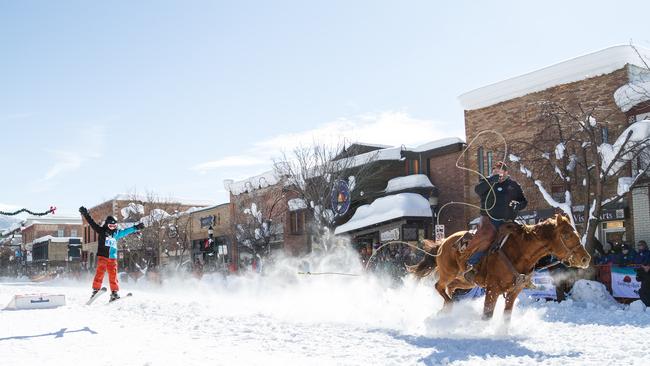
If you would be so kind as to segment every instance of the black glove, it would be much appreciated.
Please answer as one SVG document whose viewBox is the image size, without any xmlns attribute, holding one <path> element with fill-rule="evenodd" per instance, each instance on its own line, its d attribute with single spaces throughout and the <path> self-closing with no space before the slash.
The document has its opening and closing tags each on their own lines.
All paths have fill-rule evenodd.
<svg viewBox="0 0 650 366">
<path fill-rule="evenodd" d="M 87 215 L 88 211 L 84 206 L 81 206 L 79 209 L 79 211 L 80 213 L 85 215 L 86 213 Z"/>
<path fill-rule="evenodd" d="M 141 230 L 145 228 L 145 227 L 144 223 L 141 222 L 139 223 L 134 226 L 137 230 Z"/>
<path fill-rule="evenodd" d="M 499 181 L 500 177 L 500 176 L 496 174 L 491 176 L 488 179 L 489 182 L 492 183 L 497 183 Z"/>
</svg>

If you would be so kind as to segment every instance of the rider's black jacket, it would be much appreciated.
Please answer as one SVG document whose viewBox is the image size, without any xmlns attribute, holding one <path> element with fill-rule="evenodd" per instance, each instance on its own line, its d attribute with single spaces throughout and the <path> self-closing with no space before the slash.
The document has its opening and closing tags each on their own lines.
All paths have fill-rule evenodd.
<svg viewBox="0 0 650 366">
<path fill-rule="evenodd" d="M 511 221 L 515 219 L 518 211 L 524 209 L 528 203 L 518 183 L 508 177 L 503 182 L 499 182 L 499 175 L 493 175 L 486 180 L 481 178 L 479 182 L 475 187 L 475 192 L 481 197 L 481 215 L 487 215 L 488 210 L 491 217 L 507 221 Z M 510 204 L 513 200 L 517 204 Z M 490 190 L 490 186 L 493 186 L 493 191 Z"/>
</svg>

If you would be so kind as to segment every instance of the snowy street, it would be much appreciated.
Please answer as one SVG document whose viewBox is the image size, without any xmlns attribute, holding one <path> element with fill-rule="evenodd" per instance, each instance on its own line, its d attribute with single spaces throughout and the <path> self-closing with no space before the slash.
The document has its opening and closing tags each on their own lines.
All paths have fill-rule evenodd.
<svg viewBox="0 0 650 366">
<path fill-rule="evenodd" d="M 80 364 L 91 361 L 93 365 L 321 365 L 469 365 L 479 363 L 497 365 L 637 365 L 648 364 L 647 336 L 650 329 L 650 312 L 618 309 L 604 300 L 572 300 L 562 303 L 535 303 L 525 299 L 517 304 L 510 329 L 506 332 L 502 329 L 500 315 L 488 323 L 480 320 L 482 298 L 457 304 L 452 314 L 436 315 L 442 301 L 426 280 L 418 284 L 407 279 L 404 286 L 393 289 L 380 280 L 369 277 L 301 276 L 284 273 L 271 276 L 229 277 L 227 281 L 216 277 L 168 281 L 163 285 L 123 283 L 121 293 L 132 291 L 135 296 L 107 305 L 108 296 L 104 295 L 89 307 L 84 305 L 90 293 L 88 283 L 58 280 L 47 283 L 0 282 L 0 304 L 6 305 L 15 294 L 36 293 L 66 294 L 67 305 L 56 309 L 0 311 L 0 347 L 3 365 Z M 501 299 L 497 306 L 497 315 L 504 305 Z"/>
</svg>

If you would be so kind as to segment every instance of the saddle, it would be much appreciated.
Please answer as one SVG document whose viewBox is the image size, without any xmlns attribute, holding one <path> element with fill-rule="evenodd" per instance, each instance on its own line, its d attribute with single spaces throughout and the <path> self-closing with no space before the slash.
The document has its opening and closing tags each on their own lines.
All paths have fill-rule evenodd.
<svg viewBox="0 0 650 366">
<path fill-rule="evenodd" d="M 490 252 L 495 252 L 500 249 L 507 239 L 508 236 L 513 232 L 518 229 L 521 225 L 513 222 L 509 222 L 502 225 L 499 229 L 496 237 L 494 241 L 489 248 Z M 462 253 L 466 250 L 469 243 L 476 234 L 476 229 L 468 231 L 460 238 L 454 243 L 454 247 L 461 253 Z"/>
</svg>

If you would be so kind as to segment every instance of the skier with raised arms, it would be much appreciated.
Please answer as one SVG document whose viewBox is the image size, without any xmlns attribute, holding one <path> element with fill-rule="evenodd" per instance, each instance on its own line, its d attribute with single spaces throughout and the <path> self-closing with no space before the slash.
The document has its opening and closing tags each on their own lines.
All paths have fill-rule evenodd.
<svg viewBox="0 0 650 366">
<path fill-rule="evenodd" d="M 134 226 L 118 231 L 116 219 L 112 216 L 107 216 L 102 226 L 98 225 L 89 214 L 87 209 L 82 206 L 79 211 L 93 229 L 98 235 L 97 262 L 96 272 L 92 286 L 93 290 L 91 297 L 91 301 L 101 288 L 105 272 L 108 272 L 109 282 L 111 291 L 110 302 L 120 298 L 118 294 L 119 286 L 117 276 L 117 261 L 118 255 L 117 240 L 136 232 L 144 228 L 144 223 L 139 223 Z"/>
</svg>

